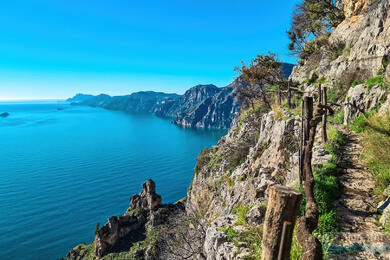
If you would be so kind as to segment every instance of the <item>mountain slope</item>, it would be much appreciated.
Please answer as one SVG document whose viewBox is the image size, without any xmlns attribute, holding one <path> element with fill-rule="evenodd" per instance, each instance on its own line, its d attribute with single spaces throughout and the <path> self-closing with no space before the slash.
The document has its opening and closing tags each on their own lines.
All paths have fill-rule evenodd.
<svg viewBox="0 0 390 260">
<path fill-rule="evenodd" d="M 194 86 L 186 91 L 183 95 L 171 94 L 150 91 L 146 92 L 137 92 L 130 95 L 113 97 L 103 94 L 97 96 L 78 94 L 74 97 L 67 100 L 78 105 L 84 105 L 103 108 L 113 110 L 124 111 L 130 113 L 151 113 L 161 117 L 172 118 L 177 125 L 188 127 L 213 128 L 218 129 L 229 129 L 233 119 L 236 117 L 241 105 L 236 98 L 238 88 L 244 87 L 248 84 L 243 77 L 239 77 L 230 84 L 225 87 L 219 88 L 211 84 Z M 293 64 L 282 63 L 283 74 L 286 78 L 292 73 Z"/>
</svg>

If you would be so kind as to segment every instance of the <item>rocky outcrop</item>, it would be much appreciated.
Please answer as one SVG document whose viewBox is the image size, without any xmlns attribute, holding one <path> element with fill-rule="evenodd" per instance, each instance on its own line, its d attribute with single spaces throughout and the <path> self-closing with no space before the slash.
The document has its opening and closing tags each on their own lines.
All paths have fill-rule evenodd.
<svg viewBox="0 0 390 260">
<path fill-rule="evenodd" d="M 348 124 L 352 120 L 378 106 L 385 97 L 385 90 L 378 85 L 370 87 L 365 84 L 361 84 L 350 88 L 347 94 L 344 105 L 344 124 Z"/>
<path fill-rule="evenodd" d="M 94 242 L 89 245 L 80 245 L 71 250 L 67 256 L 67 260 L 86 259 L 158 259 L 162 252 L 162 248 L 157 246 L 157 241 L 156 232 L 158 232 L 159 228 L 172 222 L 171 219 L 180 219 L 184 214 L 184 207 L 182 203 L 163 205 L 161 203 L 162 199 L 155 191 L 155 183 L 151 180 L 143 183 L 143 189 L 140 194 L 136 194 L 130 198 L 130 207 L 123 216 L 112 216 L 104 226 L 96 230 Z"/>
<path fill-rule="evenodd" d="M 126 215 L 128 216 L 120 216 L 118 217 L 114 216 L 109 218 L 107 223 L 101 228 L 96 232 L 95 239 L 95 254 L 98 259 L 112 252 L 124 250 L 129 240 L 131 241 L 131 237 L 136 232 L 145 224 L 146 220 L 145 216 L 142 215 L 138 217 L 131 215 L 132 216 Z"/>
<path fill-rule="evenodd" d="M 158 207 L 161 206 L 162 199 L 160 195 L 158 195 L 155 191 L 155 184 L 153 180 L 149 179 L 147 182 L 143 183 L 143 189 L 141 193 L 135 195 L 130 198 L 130 210 L 133 210 L 137 208 L 141 208 L 149 211 L 153 210 Z"/>
<path fill-rule="evenodd" d="M 336 85 L 338 87 L 344 86 L 349 87 L 354 80 L 364 80 L 376 76 L 380 70 L 384 70 L 386 78 L 390 80 L 390 66 L 386 66 L 390 60 L 390 14 L 388 10 L 390 9 L 390 2 L 386 0 L 344 0 L 344 10 L 346 19 L 334 29 L 329 39 L 329 45 L 342 51 L 339 56 L 336 56 L 334 50 L 329 50 L 328 45 L 322 48 L 319 55 L 314 55 L 310 58 L 302 65 L 295 67 L 291 76 L 293 80 L 301 83 L 310 78 L 314 72 L 320 77 L 324 77 L 328 79 L 330 84 Z"/>
</svg>

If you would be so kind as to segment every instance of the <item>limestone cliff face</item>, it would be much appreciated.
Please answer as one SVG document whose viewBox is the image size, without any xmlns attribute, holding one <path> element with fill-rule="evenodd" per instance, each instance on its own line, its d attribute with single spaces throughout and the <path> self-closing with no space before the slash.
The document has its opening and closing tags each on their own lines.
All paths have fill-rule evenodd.
<svg viewBox="0 0 390 260">
<path fill-rule="evenodd" d="M 286 121 L 275 121 L 274 115 L 271 111 L 269 114 L 262 115 L 251 114 L 243 119 L 238 118 L 229 133 L 219 141 L 218 145 L 200 154 L 191 187 L 188 192 L 187 211 L 204 211 L 206 219 L 212 219 L 216 217 L 229 214 L 234 206 L 239 202 L 250 204 L 264 201 L 266 189 L 269 184 L 276 182 L 292 184 L 295 178 L 291 176 L 287 177 L 291 171 L 291 167 L 294 163 L 294 156 L 297 151 L 296 120 L 292 118 Z"/>
<path fill-rule="evenodd" d="M 303 65 L 295 67 L 291 76 L 293 80 L 300 82 L 308 79 L 313 73 L 328 78 L 330 82 L 336 85 L 350 85 L 353 80 L 360 79 L 364 80 L 374 76 L 381 70 L 385 70 L 386 79 L 390 79 L 390 66 L 386 65 L 390 59 L 390 15 L 389 11 L 390 3 L 388 0 L 345 0 L 344 3 L 345 20 L 335 28 L 329 39 L 329 43 L 342 49 L 342 53 L 337 57 L 324 47 L 320 57 L 312 57 Z"/>
<path fill-rule="evenodd" d="M 230 128 L 232 121 L 236 117 L 241 106 L 236 97 L 237 92 L 236 91 L 238 87 L 246 86 L 247 84 L 245 80 L 241 77 L 239 77 L 231 84 L 223 88 L 220 88 L 216 94 L 207 98 L 193 106 L 183 111 L 179 111 L 175 120 L 174 123 L 178 125 L 189 127 L 216 128 L 226 129 Z"/>
</svg>

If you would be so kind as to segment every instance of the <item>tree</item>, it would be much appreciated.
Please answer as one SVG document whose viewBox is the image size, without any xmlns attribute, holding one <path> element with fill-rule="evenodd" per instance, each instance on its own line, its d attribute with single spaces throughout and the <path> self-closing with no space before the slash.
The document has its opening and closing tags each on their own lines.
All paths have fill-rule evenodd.
<svg viewBox="0 0 390 260">
<path fill-rule="evenodd" d="M 301 4 L 297 5 L 294 11 L 292 21 L 290 28 L 287 32 L 290 42 L 288 47 L 290 51 L 292 51 L 293 55 L 297 56 L 303 59 L 308 58 L 306 54 L 311 52 L 314 46 L 313 45 L 307 46 L 307 43 L 318 38 L 322 35 L 327 34 L 335 27 L 343 21 L 345 17 L 342 9 L 338 7 L 338 0 L 304 0 Z"/>
<path fill-rule="evenodd" d="M 160 247 L 162 247 L 167 254 L 166 257 L 170 256 L 169 259 L 206 259 L 206 256 L 204 255 L 203 248 L 204 243 L 206 234 L 206 226 L 201 215 L 190 214 L 188 215 L 179 217 L 171 220 L 173 222 L 163 228 L 160 233 Z"/>
<path fill-rule="evenodd" d="M 240 100 L 244 101 L 243 105 L 247 104 L 251 104 L 252 108 L 254 108 L 254 103 L 258 101 L 262 102 L 268 109 L 271 109 L 271 105 L 269 100 L 269 87 L 273 85 L 283 84 L 283 80 L 284 82 L 281 66 L 281 64 L 278 60 L 276 54 L 270 53 L 267 55 L 263 54 L 259 55 L 253 60 L 252 60 L 248 66 L 243 62 L 241 68 L 238 69 L 241 74 L 248 80 L 250 84 L 249 87 L 243 87 L 238 90 L 238 96 Z"/>
</svg>

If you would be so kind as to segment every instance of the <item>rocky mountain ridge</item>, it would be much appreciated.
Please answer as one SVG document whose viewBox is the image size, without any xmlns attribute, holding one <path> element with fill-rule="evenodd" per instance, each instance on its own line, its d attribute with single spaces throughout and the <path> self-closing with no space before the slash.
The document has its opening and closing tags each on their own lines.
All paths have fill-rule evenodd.
<svg viewBox="0 0 390 260">
<path fill-rule="evenodd" d="M 130 95 L 113 97 L 103 94 L 97 96 L 78 94 L 72 98 L 66 100 L 76 105 L 82 105 L 96 107 L 100 107 L 111 110 L 124 111 L 130 113 L 149 113 L 160 117 L 171 118 L 176 125 L 187 127 L 212 128 L 217 129 L 229 129 L 234 118 L 236 117 L 241 106 L 240 102 L 236 99 L 237 89 L 241 87 L 245 87 L 247 84 L 243 77 L 239 77 L 230 84 L 224 87 L 219 88 L 211 84 L 195 86 L 189 89 L 182 95 L 172 94 L 168 94 L 160 92 L 147 91 L 137 92 Z M 292 64 L 282 63 L 283 75 L 287 78 L 291 73 L 293 66 Z"/>
</svg>

